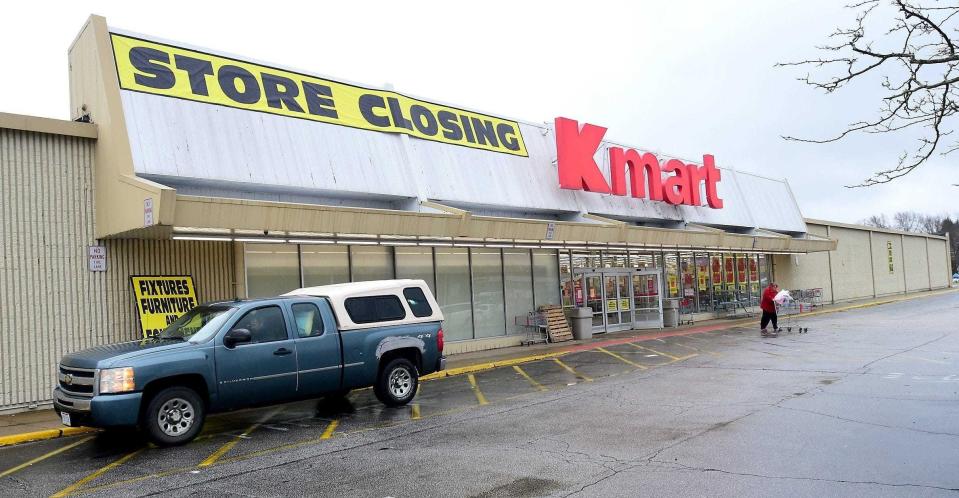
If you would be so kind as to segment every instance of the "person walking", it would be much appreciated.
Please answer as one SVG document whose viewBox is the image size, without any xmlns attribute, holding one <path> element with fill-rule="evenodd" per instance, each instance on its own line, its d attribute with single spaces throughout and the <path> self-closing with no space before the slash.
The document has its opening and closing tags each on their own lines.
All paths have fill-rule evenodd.
<svg viewBox="0 0 959 498">
<path fill-rule="evenodd" d="M 761 336 L 776 336 L 779 330 L 777 320 L 778 319 L 774 299 L 780 290 L 776 283 L 770 282 L 768 286 L 763 291 L 760 304 L 762 311 L 761 324 Z M 772 321 L 773 332 L 767 332 L 767 326 Z"/>
</svg>

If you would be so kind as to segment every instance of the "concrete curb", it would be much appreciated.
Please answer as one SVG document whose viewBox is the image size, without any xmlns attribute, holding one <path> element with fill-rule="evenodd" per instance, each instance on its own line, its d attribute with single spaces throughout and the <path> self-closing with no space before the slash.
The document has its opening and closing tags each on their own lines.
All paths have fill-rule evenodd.
<svg viewBox="0 0 959 498">
<path fill-rule="evenodd" d="M 547 359 L 557 358 L 568 354 L 636 341 L 666 337 L 690 335 L 739 327 L 755 321 L 751 318 L 718 324 L 665 332 L 658 332 L 571 346 L 558 346 L 558 351 L 482 363 L 453 368 L 421 377 L 424 381 L 473 373 Z M 29 442 L 45 440 L 94 432 L 98 429 L 82 427 L 67 427 L 59 429 L 52 429 L 5 436 L 0 436 L 0 447 L 10 446 Z M 959 289 L 945 289 L 914 296 L 901 296 L 889 299 L 803 313 L 802 317 L 807 317 L 871 307 L 957 292 Z"/>
<path fill-rule="evenodd" d="M 61 429 L 51 429 L 10 435 L 8 436 L 0 436 L 0 447 L 10 446 L 29 442 L 45 440 L 94 432 L 98 429 L 83 427 L 66 427 Z"/>
</svg>

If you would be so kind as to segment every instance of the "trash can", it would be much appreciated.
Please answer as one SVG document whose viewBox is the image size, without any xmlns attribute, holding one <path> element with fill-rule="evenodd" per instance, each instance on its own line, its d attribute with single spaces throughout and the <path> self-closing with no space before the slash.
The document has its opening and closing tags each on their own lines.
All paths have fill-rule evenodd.
<svg viewBox="0 0 959 498">
<path fill-rule="evenodd" d="M 581 307 L 567 310 L 567 317 L 571 323 L 572 333 L 575 340 L 591 339 L 592 335 L 592 317 L 593 315 L 591 307 Z"/>
<path fill-rule="evenodd" d="M 679 299 L 667 299 L 663 301 L 663 319 L 664 327 L 678 327 L 679 323 Z"/>
</svg>

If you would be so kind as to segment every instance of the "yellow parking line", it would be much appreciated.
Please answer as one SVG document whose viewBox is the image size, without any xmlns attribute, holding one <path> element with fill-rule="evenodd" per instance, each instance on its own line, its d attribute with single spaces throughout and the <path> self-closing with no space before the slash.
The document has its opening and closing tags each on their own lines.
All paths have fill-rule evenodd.
<svg viewBox="0 0 959 498">
<path fill-rule="evenodd" d="M 648 367 L 632 361 L 620 355 L 601 347 L 597 348 L 597 350 L 613 357 L 636 368 L 643 370 L 649 369 Z"/>
<path fill-rule="evenodd" d="M 269 419 L 282 410 L 281 407 L 270 412 L 249 427 L 242 433 L 221 447 L 211 454 L 198 465 L 198 467 L 206 467 L 213 464 L 229 451 L 243 438 L 248 436 Z"/>
<path fill-rule="evenodd" d="M 530 376 L 518 365 L 514 365 L 513 368 L 517 373 L 523 377 L 532 385 L 536 388 L 541 391 L 547 391 L 548 389 Z"/>
<path fill-rule="evenodd" d="M 417 420 L 421 418 L 420 408 L 419 404 L 414 403 L 410 405 L 411 409 L 411 419 L 413 420 Z"/>
<path fill-rule="evenodd" d="M 479 404 L 480 405 L 485 405 L 489 403 L 485 396 L 480 389 L 475 378 L 474 374 L 471 373 L 467 375 L 469 382 Z"/>
<path fill-rule="evenodd" d="M 684 356 L 679 357 L 658 351 L 651 348 L 646 347 L 633 343 L 627 343 L 637 348 L 645 350 L 671 359 L 674 361 L 678 361 L 688 359 L 694 357 L 699 355 L 697 354 L 692 354 Z"/>
<path fill-rule="evenodd" d="M 339 419 L 334 419 L 329 423 L 324 431 L 320 437 L 320 439 L 327 439 L 331 438 L 335 430 L 339 424 Z"/>
<path fill-rule="evenodd" d="M 19 471 L 25 468 L 59 454 L 71 449 L 93 439 L 92 435 L 91 437 L 86 437 L 80 440 L 47 453 L 30 460 L 24 463 L 4 471 L 0 473 L 0 478 L 4 477 Z"/>
<path fill-rule="evenodd" d="M 60 498 L 73 493 L 86 484 L 92 481 L 113 469 L 125 463 L 139 454 L 147 448 L 144 447 L 129 453 L 101 468 L 64 489 L 52 495 L 51 498 Z"/>
<path fill-rule="evenodd" d="M 589 377 L 578 372 L 568 365 L 560 360 L 559 358 L 553 358 L 554 362 L 563 368 L 577 377 L 585 381 L 590 382 L 594 380 Z"/>
</svg>

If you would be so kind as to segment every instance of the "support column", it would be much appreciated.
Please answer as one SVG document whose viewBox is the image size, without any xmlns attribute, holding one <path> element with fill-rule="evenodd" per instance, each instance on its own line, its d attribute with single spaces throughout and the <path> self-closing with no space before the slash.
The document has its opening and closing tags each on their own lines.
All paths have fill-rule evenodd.
<svg viewBox="0 0 959 498">
<path fill-rule="evenodd" d="M 876 279 L 875 272 L 874 260 L 873 241 L 873 232 L 868 230 L 869 242 L 870 264 L 870 268 L 872 280 L 872 291 L 873 299 L 877 297 Z"/>
<path fill-rule="evenodd" d="M 835 304 L 834 280 L 833 273 L 833 267 L 831 257 L 831 251 L 827 251 L 828 271 L 829 277 L 830 299 L 830 304 Z M 831 239 L 831 226 L 826 224 L 827 238 Z"/>
<path fill-rule="evenodd" d="M 908 284 L 906 270 L 905 245 L 905 235 L 900 233 L 901 241 L 901 259 L 902 263 L 903 285 L 903 294 L 908 294 Z"/>
</svg>

